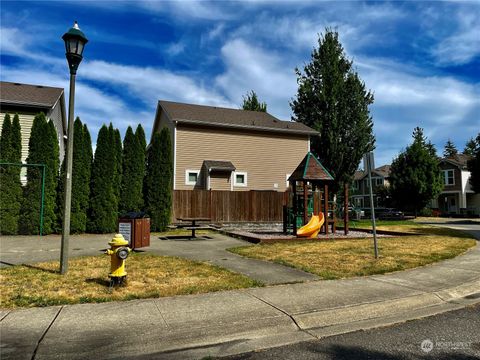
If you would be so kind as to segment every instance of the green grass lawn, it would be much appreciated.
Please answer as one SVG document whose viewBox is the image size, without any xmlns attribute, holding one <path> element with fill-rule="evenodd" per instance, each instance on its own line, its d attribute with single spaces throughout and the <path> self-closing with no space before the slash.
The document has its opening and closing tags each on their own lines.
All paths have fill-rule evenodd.
<svg viewBox="0 0 480 360">
<path fill-rule="evenodd" d="M 43 306 L 94 302 L 100 302 L 158 297 L 201 293 L 250 287 L 263 285 L 247 277 L 213 265 L 174 257 L 132 253 L 127 260 L 128 280 L 126 286 L 110 289 L 108 275 L 110 268 L 110 257 L 104 255 L 83 257 L 70 259 L 68 273 L 62 276 L 57 271 L 59 262 L 47 262 L 35 264 L 31 266 L 21 265 L 0 269 L 0 308 L 7 308 Z"/>
<path fill-rule="evenodd" d="M 404 223 L 400 225 L 396 224 L 394 228 L 402 227 L 402 231 L 419 232 L 424 235 L 393 237 L 378 237 L 380 259 L 375 259 L 373 253 L 373 242 L 371 238 L 318 241 L 305 241 L 283 242 L 271 244 L 261 244 L 232 248 L 228 250 L 239 255 L 278 263 L 300 269 L 317 275 L 324 279 L 335 279 L 386 273 L 418 267 L 460 255 L 477 243 L 468 234 L 455 230 L 436 227 L 420 226 L 414 223 Z M 381 225 L 387 230 L 391 230 L 391 226 Z"/>
</svg>

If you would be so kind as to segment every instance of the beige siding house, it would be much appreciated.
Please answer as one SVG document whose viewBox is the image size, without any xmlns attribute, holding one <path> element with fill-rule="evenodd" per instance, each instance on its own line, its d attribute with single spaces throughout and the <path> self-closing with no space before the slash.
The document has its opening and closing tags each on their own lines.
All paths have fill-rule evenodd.
<svg viewBox="0 0 480 360">
<path fill-rule="evenodd" d="M 467 168 L 467 163 L 471 156 L 462 154 L 457 154 L 447 158 L 440 159 L 440 168 L 441 168 L 444 187 L 440 195 L 432 203 L 432 208 L 438 209 L 442 214 L 449 215 L 461 214 L 464 215 L 480 215 L 480 194 L 475 194 L 470 183 L 470 173 Z"/>
<path fill-rule="evenodd" d="M 310 137 L 319 135 L 316 131 L 300 123 L 279 120 L 267 113 L 163 101 L 159 101 L 153 130 L 157 132 L 166 127 L 171 131 L 174 159 L 174 189 L 179 190 L 205 189 L 238 191 L 253 190 L 270 190 L 285 191 L 288 185 L 287 178 L 295 169 L 309 150 Z"/>
<path fill-rule="evenodd" d="M 19 115 L 22 137 L 22 162 L 25 162 L 28 155 L 28 146 L 31 129 L 35 115 L 40 112 L 44 112 L 47 118 L 53 121 L 57 132 L 60 151 L 60 159 L 62 160 L 65 152 L 66 114 L 64 94 L 64 90 L 60 88 L 49 87 L 40 85 L 34 85 L 6 82 L 1 81 L 0 84 L 0 129 L 3 124 L 5 114 L 9 113 L 12 119 L 15 114 Z M 23 178 L 26 171 L 22 171 Z"/>
<path fill-rule="evenodd" d="M 368 171 L 356 171 L 354 175 L 354 180 L 351 189 L 351 193 L 350 197 L 352 202 L 355 207 L 364 208 L 370 208 L 370 191 L 368 179 Z M 384 186 L 389 187 L 390 171 L 390 165 L 384 165 L 373 170 L 371 174 L 373 192 L 374 204 L 375 207 L 379 206 L 380 200 L 377 195 L 377 189 Z"/>
</svg>

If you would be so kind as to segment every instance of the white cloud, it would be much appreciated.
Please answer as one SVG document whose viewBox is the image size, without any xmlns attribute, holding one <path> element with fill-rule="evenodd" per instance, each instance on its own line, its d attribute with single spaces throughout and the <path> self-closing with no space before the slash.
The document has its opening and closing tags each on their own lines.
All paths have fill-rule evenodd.
<svg viewBox="0 0 480 360">
<path fill-rule="evenodd" d="M 228 106 L 232 104 L 223 96 L 213 89 L 198 84 L 200 82 L 187 75 L 179 75 L 169 71 L 155 68 L 131 66 L 115 64 L 102 61 L 90 61 L 85 64 L 82 72 L 82 76 L 88 79 L 97 81 L 107 83 L 116 87 L 123 86 L 131 94 L 148 106 L 156 106 L 157 101 L 161 99 L 222 106 Z"/>
<path fill-rule="evenodd" d="M 469 62 L 480 54 L 480 8 L 478 4 L 474 4 L 473 9 L 469 7 L 465 8 L 461 7 L 459 11 L 454 12 L 452 23 L 456 25 L 452 33 L 442 39 L 438 39 L 438 41 L 432 48 L 431 53 L 437 64 L 442 66 L 455 65 L 461 65 Z"/>
<path fill-rule="evenodd" d="M 97 88 L 87 84 L 77 79 L 75 95 L 75 116 L 79 116 L 89 128 L 94 142 L 96 139 L 97 133 L 102 124 L 112 122 L 114 126 L 120 129 L 123 134 L 128 126 L 140 123 L 149 131 L 153 123 L 154 115 L 154 107 L 150 108 L 136 110 L 127 105 L 121 98 L 104 92 Z M 26 67 L 16 68 L 1 66 L 2 80 L 16 82 L 31 84 L 31 83 L 63 88 L 65 92 L 66 106 L 68 107 L 69 92 L 68 94 L 69 84 L 68 74 L 66 70 L 64 76 L 50 72 L 52 71 L 33 70 Z"/>
<path fill-rule="evenodd" d="M 221 49 L 222 58 L 226 66 L 227 70 L 216 78 L 216 84 L 237 104 L 236 108 L 240 106 L 242 98 L 248 91 L 253 90 L 258 94 L 260 100 L 267 102 L 267 110 L 281 119 L 287 120 L 290 119 L 290 112 L 288 104 L 289 99 L 296 91 L 296 80 L 293 67 L 285 66 L 281 55 L 264 49 L 247 44 L 247 42 L 241 39 L 238 39 L 227 42 Z"/>
</svg>

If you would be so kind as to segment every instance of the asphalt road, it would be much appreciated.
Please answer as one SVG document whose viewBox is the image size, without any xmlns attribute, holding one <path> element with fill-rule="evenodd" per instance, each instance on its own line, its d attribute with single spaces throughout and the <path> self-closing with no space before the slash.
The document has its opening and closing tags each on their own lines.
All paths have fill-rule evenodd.
<svg viewBox="0 0 480 360">
<path fill-rule="evenodd" d="M 280 359 L 292 359 L 313 360 L 334 359 L 338 360 L 375 359 L 397 360 L 410 359 L 459 360 L 480 359 L 480 304 L 459 310 L 449 312 L 388 327 L 364 331 L 359 331 L 308 342 L 304 342 L 263 351 L 247 353 L 225 358 L 233 360 Z"/>
</svg>

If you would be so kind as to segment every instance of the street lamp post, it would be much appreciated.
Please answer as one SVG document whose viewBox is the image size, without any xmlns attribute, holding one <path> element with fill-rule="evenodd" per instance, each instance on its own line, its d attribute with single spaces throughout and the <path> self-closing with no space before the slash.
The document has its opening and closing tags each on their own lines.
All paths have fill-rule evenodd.
<svg viewBox="0 0 480 360">
<path fill-rule="evenodd" d="M 75 80 L 78 67 L 83 58 L 83 53 L 84 47 L 88 40 L 78 26 L 76 20 L 73 27 L 66 32 L 62 37 L 65 43 L 66 52 L 66 56 L 70 71 L 69 113 L 68 114 L 68 131 L 66 155 L 65 189 L 63 209 L 64 216 L 62 226 L 61 254 L 60 261 L 60 273 L 65 274 L 68 269 L 68 255 L 70 228 L 71 197 L 72 183 L 72 170 L 73 148 L 74 125 L 73 127 L 74 114 Z"/>
</svg>

